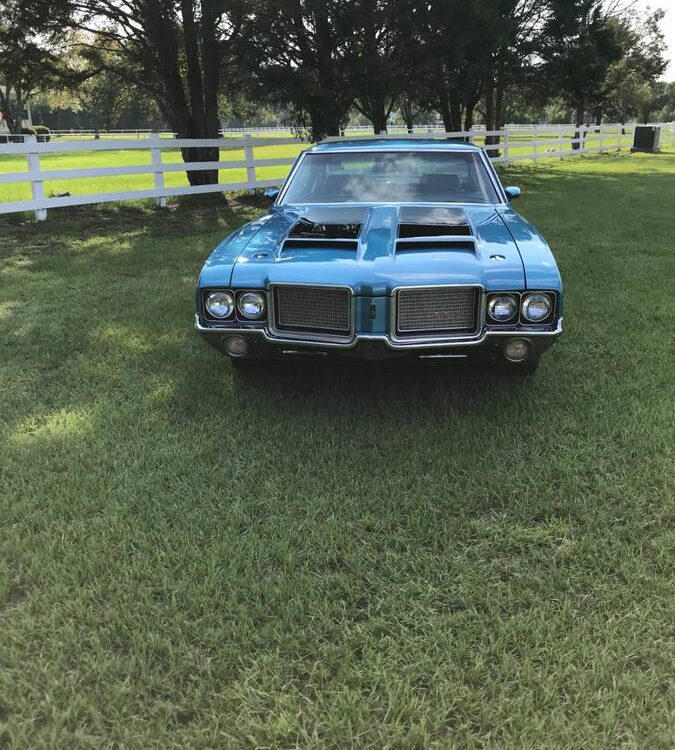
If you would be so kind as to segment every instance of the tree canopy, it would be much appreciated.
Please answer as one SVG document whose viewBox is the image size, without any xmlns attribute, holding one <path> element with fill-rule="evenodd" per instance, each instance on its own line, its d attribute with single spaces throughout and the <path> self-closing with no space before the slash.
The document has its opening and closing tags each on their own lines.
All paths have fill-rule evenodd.
<svg viewBox="0 0 675 750">
<path fill-rule="evenodd" d="M 77 88 L 77 99 L 90 110 L 100 110 L 100 122 L 111 123 L 124 110 L 125 93 L 131 90 L 152 98 L 168 126 L 183 138 L 216 138 L 225 113 L 250 111 L 283 112 L 294 124 L 306 125 L 312 138 L 337 134 L 354 115 L 371 123 L 375 132 L 385 130 L 392 115 L 400 116 L 410 128 L 417 114 L 437 112 L 447 131 L 460 131 L 481 120 L 489 130 L 499 129 L 509 115 L 542 112 L 571 114 L 577 124 L 606 117 L 646 119 L 664 97 L 658 80 L 665 67 L 661 10 L 639 15 L 630 3 L 595 0 L 53 0 L 0 0 L 0 106 L 16 128 L 21 102 L 38 88 L 69 86 Z M 64 64 L 63 45 L 76 45 L 86 65 L 74 70 Z M 213 150 L 191 149 L 183 153 L 187 160 L 212 160 Z M 190 172 L 192 184 L 216 180 L 216 173 Z"/>
</svg>

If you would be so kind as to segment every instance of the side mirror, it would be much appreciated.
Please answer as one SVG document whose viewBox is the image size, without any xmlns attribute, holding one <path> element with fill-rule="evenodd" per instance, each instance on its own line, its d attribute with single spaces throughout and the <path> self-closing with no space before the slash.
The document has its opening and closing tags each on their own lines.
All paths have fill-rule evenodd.
<svg viewBox="0 0 675 750">
<path fill-rule="evenodd" d="M 278 188 L 269 188 L 264 190 L 264 193 L 265 197 L 270 198 L 268 199 L 274 200 L 280 192 Z"/>
<path fill-rule="evenodd" d="M 509 201 L 513 200 L 521 195 L 521 189 L 516 186 L 509 186 L 504 189 Z"/>
</svg>

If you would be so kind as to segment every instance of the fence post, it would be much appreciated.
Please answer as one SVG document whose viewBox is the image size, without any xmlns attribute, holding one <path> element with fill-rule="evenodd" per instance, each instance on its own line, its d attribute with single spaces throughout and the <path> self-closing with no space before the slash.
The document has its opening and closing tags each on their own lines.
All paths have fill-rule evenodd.
<svg viewBox="0 0 675 750">
<path fill-rule="evenodd" d="M 31 174 L 31 191 L 32 199 L 35 201 L 44 199 L 44 191 L 43 182 L 39 173 L 41 169 L 39 153 L 37 149 L 37 135 L 28 135 L 24 137 L 24 142 L 31 145 L 35 144 L 35 151 L 31 151 L 27 153 L 27 162 L 29 171 Z M 47 217 L 47 209 L 41 208 L 35 210 L 35 218 L 39 221 L 44 221 Z"/>
<path fill-rule="evenodd" d="M 509 134 L 507 129 L 505 129 L 501 132 L 503 133 L 502 137 L 503 153 L 503 161 L 508 163 L 509 157 Z"/>
<path fill-rule="evenodd" d="M 599 144 L 598 153 L 602 155 L 603 149 L 603 125 L 601 124 L 598 129 L 599 135 Z"/>
<path fill-rule="evenodd" d="M 558 128 L 558 145 L 559 157 L 561 161 L 563 158 L 563 125 L 559 123 Z"/>
<path fill-rule="evenodd" d="M 255 189 L 254 185 L 256 181 L 256 173 L 253 148 L 251 144 L 251 134 L 246 133 L 243 137 L 245 142 L 244 151 L 246 165 L 247 181 L 249 190 L 252 194 Z"/>
<path fill-rule="evenodd" d="M 165 187 L 164 180 L 164 174 L 161 170 L 162 161 L 160 143 L 160 138 L 159 134 L 150 134 L 151 146 L 151 154 L 152 164 L 155 168 L 154 173 L 154 185 L 156 190 L 160 191 L 164 191 Z M 156 204 L 158 208 L 165 208 L 167 203 L 166 196 L 160 196 L 156 198 Z"/>
<path fill-rule="evenodd" d="M 537 127 L 535 124 L 534 129 L 533 144 L 534 148 L 533 155 L 534 159 L 535 163 L 538 158 L 538 134 Z"/>
</svg>

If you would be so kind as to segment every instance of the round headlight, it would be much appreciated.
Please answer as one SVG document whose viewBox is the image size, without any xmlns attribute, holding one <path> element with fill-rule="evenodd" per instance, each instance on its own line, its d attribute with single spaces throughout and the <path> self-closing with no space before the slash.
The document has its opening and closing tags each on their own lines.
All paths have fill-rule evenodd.
<svg viewBox="0 0 675 750">
<path fill-rule="evenodd" d="M 229 317 L 234 311 L 234 298 L 232 293 L 227 291 L 221 292 L 213 292 L 209 294 L 206 300 L 206 308 L 210 315 L 216 318 L 223 319 Z"/>
<path fill-rule="evenodd" d="M 544 320 L 550 315 L 552 308 L 552 301 L 549 295 L 541 293 L 535 293 L 524 296 L 522 303 L 522 313 L 524 318 L 531 322 L 540 322 Z"/>
<path fill-rule="evenodd" d="M 518 307 L 517 301 L 514 295 L 508 294 L 497 294 L 490 297 L 488 304 L 488 315 L 493 321 L 500 322 L 506 322 L 513 318 L 516 314 Z"/>
<path fill-rule="evenodd" d="M 263 294 L 259 292 L 246 292 L 240 296 L 237 303 L 239 312 L 245 317 L 251 319 L 259 318 L 265 312 L 265 298 Z"/>
</svg>

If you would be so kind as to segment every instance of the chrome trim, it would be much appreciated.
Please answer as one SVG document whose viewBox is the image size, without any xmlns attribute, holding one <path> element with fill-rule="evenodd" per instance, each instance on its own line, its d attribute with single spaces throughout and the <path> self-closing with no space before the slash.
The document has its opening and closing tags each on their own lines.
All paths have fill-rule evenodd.
<svg viewBox="0 0 675 750">
<path fill-rule="evenodd" d="M 306 154 L 311 149 L 305 149 L 299 153 L 289 172 L 284 180 L 272 205 L 273 208 L 282 205 L 283 197 L 287 190 L 293 177 Z"/>
<path fill-rule="evenodd" d="M 221 289 L 215 288 L 212 289 L 208 288 L 202 293 L 203 306 L 206 314 L 215 321 L 225 322 L 236 318 L 237 306 L 236 295 L 232 290 L 225 288 Z M 217 294 L 229 295 L 232 299 L 232 312 L 224 316 L 218 316 L 212 313 L 208 306 L 208 299 Z"/>
<path fill-rule="evenodd" d="M 486 320 L 489 320 L 491 324 L 508 324 L 518 317 L 520 313 L 520 299 L 517 294 L 510 292 L 492 292 L 487 294 L 486 295 Z M 511 297 L 516 305 L 514 312 L 509 318 L 503 320 L 499 320 L 490 313 L 489 306 L 492 298 L 498 297 L 497 296 Z"/>
<path fill-rule="evenodd" d="M 268 291 L 269 312 L 268 319 L 268 326 L 270 334 L 277 340 L 287 340 L 291 342 L 304 341 L 328 345 L 343 345 L 354 341 L 355 337 L 354 302 L 354 289 L 347 285 L 280 283 L 269 284 Z M 287 288 L 316 289 L 334 289 L 348 291 L 350 296 L 349 313 L 349 333 L 345 336 L 318 333 L 314 334 L 307 331 L 298 331 L 297 335 L 286 330 L 280 331 L 275 326 L 276 311 L 275 306 L 275 289 L 280 287 Z"/>
<path fill-rule="evenodd" d="M 268 302 L 267 295 L 265 290 L 255 290 L 251 289 L 247 290 L 238 291 L 235 295 L 236 312 L 243 318 L 242 322 L 246 322 L 260 320 L 264 318 L 268 308 Z M 240 305 L 241 299 L 248 294 L 257 294 L 262 298 L 263 304 L 262 310 L 258 315 L 252 316 L 247 315 L 241 310 Z"/>
<path fill-rule="evenodd" d="M 561 335 L 563 330 L 563 318 L 558 318 L 555 324 L 555 328 L 551 330 L 506 330 L 484 329 L 476 338 L 464 340 L 455 339 L 451 341 L 432 341 L 428 340 L 424 342 L 400 343 L 392 341 L 386 335 L 355 334 L 353 340 L 347 343 L 333 342 L 309 339 L 302 340 L 285 338 L 273 335 L 267 328 L 236 329 L 237 335 L 248 336 L 260 336 L 270 343 L 275 344 L 283 344 L 317 346 L 328 348 L 351 349 L 361 341 L 381 341 L 391 348 L 397 350 L 405 350 L 470 347 L 483 345 L 487 340 L 506 337 L 536 339 L 541 338 L 555 338 Z M 199 333 L 228 335 L 233 329 L 204 326 L 200 323 L 198 313 L 195 313 L 195 328 Z"/>
<path fill-rule="evenodd" d="M 419 359 L 446 359 L 451 358 L 456 359 L 467 358 L 469 355 L 462 353 L 437 353 L 433 354 L 422 354 L 418 355 Z"/>
<path fill-rule="evenodd" d="M 510 202 L 493 164 L 486 150 L 479 147 L 481 157 L 492 182 L 498 194 L 502 199 L 501 205 L 509 205 Z"/>
<path fill-rule="evenodd" d="M 480 284 L 445 284 L 443 285 L 429 285 L 401 286 L 393 289 L 391 295 L 389 336 L 392 344 L 410 344 L 441 341 L 448 342 L 461 341 L 465 342 L 479 336 L 484 325 L 485 309 L 485 287 Z M 410 335 L 402 336 L 397 334 L 398 293 L 402 291 L 444 289 L 457 288 L 474 289 L 478 291 L 477 297 L 476 328 L 471 332 L 454 336 L 446 334 L 418 336 Z"/>
<path fill-rule="evenodd" d="M 503 290 L 491 291 L 486 293 L 486 321 L 487 325 L 496 326 L 511 326 L 515 325 L 524 326 L 550 326 L 557 320 L 557 316 L 559 309 L 561 292 L 551 289 L 528 289 L 523 291 L 515 291 Z M 551 314 L 548 317 L 548 321 L 538 322 L 531 321 L 524 317 L 522 313 L 522 305 L 523 297 L 535 293 L 541 293 L 549 295 L 553 298 L 553 306 Z M 488 298 L 499 294 L 511 294 L 517 298 L 518 308 L 517 315 L 504 322 L 495 321 L 487 315 L 487 306 Z"/>
<path fill-rule="evenodd" d="M 551 293 L 537 290 L 535 291 L 522 292 L 520 303 L 520 313 L 521 320 L 523 319 L 530 325 L 535 324 L 533 325 L 540 324 L 555 316 L 556 299 L 554 295 L 552 299 Z M 551 308 L 545 317 L 539 321 L 530 319 L 524 312 L 525 303 L 529 297 L 536 295 L 537 294 L 545 296 L 551 304 Z"/>
</svg>

